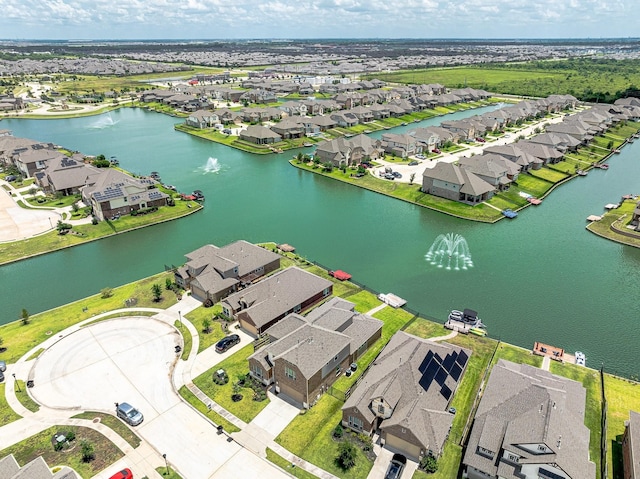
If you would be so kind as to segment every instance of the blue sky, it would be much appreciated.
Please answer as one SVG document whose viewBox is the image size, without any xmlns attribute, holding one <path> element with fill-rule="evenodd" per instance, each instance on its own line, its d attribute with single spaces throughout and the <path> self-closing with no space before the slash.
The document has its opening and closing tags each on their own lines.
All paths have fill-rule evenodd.
<svg viewBox="0 0 640 479">
<path fill-rule="evenodd" d="M 316 0 L 120 0 L 0 0 L 0 39 L 156 39 L 327 38 L 595 38 L 640 36 L 637 19 L 637 0 Z"/>
</svg>

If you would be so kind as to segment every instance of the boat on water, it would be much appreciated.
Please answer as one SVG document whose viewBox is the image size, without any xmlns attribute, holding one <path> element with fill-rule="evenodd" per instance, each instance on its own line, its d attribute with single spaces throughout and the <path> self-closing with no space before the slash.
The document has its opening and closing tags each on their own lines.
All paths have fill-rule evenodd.
<svg viewBox="0 0 640 479">
<path fill-rule="evenodd" d="M 595 164 L 594 167 L 597 168 L 605 170 L 609 169 L 609 165 L 605 163 L 600 163 L 602 164 Z"/>
<path fill-rule="evenodd" d="M 537 205 L 541 204 L 542 202 L 542 200 L 534 197 L 532 196 L 531 196 L 527 198 L 527 200 L 530 204 Z"/>
<path fill-rule="evenodd" d="M 576 174 L 579 176 L 587 176 L 587 171 L 581 170 L 577 170 Z"/>
<path fill-rule="evenodd" d="M 476 311 L 469 309 L 463 309 L 465 311 L 453 310 L 449 313 L 448 318 L 444 325 L 448 329 L 458 331 L 465 334 L 469 333 L 480 336 L 486 336 L 487 334 L 486 328 L 479 317 Z"/>
<path fill-rule="evenodd" d="M 512 219 L 517 217 L 518 215 L 518 213 L 510 209 L 506 209 L 501 211 L 501 213 L 507 218 L 508 218 Z"/>
<path fill-rule="evenodd" d="M 484 337 L 487 335 L 487 331 L 485 329 L 478 327 L 473 327 L 469 329 L 469 333 L 472 334 L 482 337 Z"/>
<path fill-rule="evenodd" d="M 196 201 L 204 201 L 205 198 L 203 192 L 200 190 L 194 190 L 191 195 L 192 196 L 194 197 Z"/>
<path fill-rule="evenodd" d="M 575 354 L 575 364 L 578 365 L 585 366 L 586 364 L 586 357 L 584 353 L 579 351 L 576 351 Z"/>
</svg>

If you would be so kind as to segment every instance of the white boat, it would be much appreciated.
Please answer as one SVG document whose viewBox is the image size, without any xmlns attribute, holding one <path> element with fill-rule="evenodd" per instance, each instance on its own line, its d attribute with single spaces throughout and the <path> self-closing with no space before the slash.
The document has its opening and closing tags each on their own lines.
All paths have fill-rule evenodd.
<svg viewBox="0 0 640 479">
<path fill-rule="evenodd" d="M 586 357 L 584 353 L 579 351 L 576 351 L 575 354 L 575 361 L 576 365 L 586 366 Z"/>
</svg>

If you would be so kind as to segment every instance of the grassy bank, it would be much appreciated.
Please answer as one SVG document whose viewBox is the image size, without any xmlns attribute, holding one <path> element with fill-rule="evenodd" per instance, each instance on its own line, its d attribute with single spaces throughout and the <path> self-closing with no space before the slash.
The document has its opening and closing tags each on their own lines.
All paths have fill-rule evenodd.
<svg viewBox="0 0 640 479">
<path fill-rule="evenodd" d="M 176 205 L 172 207 L 167 206 L 161 207 L 158 211 L 144 215 L 132 216 L 128 215 L 114 221 L 103 221 L 95 225 L 90 224 L 74 226 L 70 234 L 60 235 L 54 230 L 41 235 L 22 240 L 4 243 L 0 244 L 0 265 L 66 248 L 137 229 L 172 220 L 194 213 L 203 207 L 195 202 L 176 201 Z"/>
<path fill-rule="evenodd" d="M 72 325 L 107 311 L 124 307 L 125 300 L 135 299 L 135 307 L 152 307 L 165 309 L 177 302 L 176 294 L 169 291 L 163 291 L 162 301 L 154 302 L 151 290 L 153 283 L 164 285 L 166 278 L 173 279 L 173 273 L 162 273 L 120 287 L 114 288 L 110 297 L 103 298 L 101 293 L 30 317 L 27 325 L 17 320 L 11 323 L 0 326 L 0 336 L 4 341 L 3 346 L 8 349 L 0 354 L 0 359 L 11 363 L 16 361 L 26 353 L 54 335 Z M 16 317 L 20 315 L 20 311 L 16 311 Z"/>
</svg>

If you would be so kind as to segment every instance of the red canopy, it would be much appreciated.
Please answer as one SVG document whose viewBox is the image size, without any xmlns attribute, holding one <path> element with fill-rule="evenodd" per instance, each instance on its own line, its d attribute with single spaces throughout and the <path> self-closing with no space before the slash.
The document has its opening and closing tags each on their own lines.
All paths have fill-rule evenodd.
<svg viewBox="0 0 640 479">
<path fill-rule="evenodd" d="M 330 275 L 341 281 L 347 280 L 351 279 L 352 276 L 348 273 L 341 270 L 338 270 L 330 272 Z"/>
</svg>

